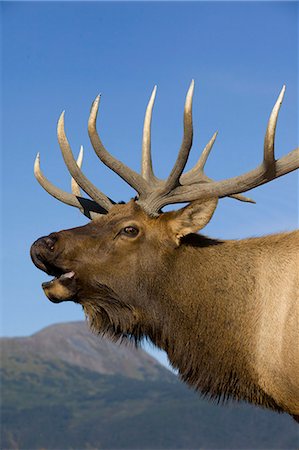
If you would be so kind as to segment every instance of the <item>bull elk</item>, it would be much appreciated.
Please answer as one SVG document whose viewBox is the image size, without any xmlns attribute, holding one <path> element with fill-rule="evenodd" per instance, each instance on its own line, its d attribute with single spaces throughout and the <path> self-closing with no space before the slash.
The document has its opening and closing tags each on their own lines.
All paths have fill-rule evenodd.
<svg viewBox="0 0 299 450">
<path fill-rule="evenodd" d="M 280 412 L 287 412 L 299 421 L 299 310 L 298 287 L 298 232 L 283 233 L 264 237 L 227 241 L 212 239 L 196 233 L 210 221 L 220 198 L 229 197 L 240 201 L 254 202 L 241 194 L 299 168 L 299 147 L 276 161 L 274 154 L 274 141 L 278 115 L 285 91 L 284 86 L 271 112 L 265 136 L 263 161 L 258 167 L 242 175 L 220 181 L 211 180 L 204 172 L 205 163 L 216 138 L 216 132 L 204 149 L 197 163 L 191 170 L 183 173 L 191 147 L 193 134 L 192 105 L 194 86 L 193 80 L 187 93 L 184 110 L 184 135 L 175 165 L 166 180 L 158 179 L 153 172 L 151 154 L 151 121 L 156 89 L 152 93 L 146 111 L 143 130 L 141 174 L 137 173 L 115 158 L 106 150 L 97 132 L 96 123 L 100 98 L 96 98 L 91 109 L 88 125 L 89 136 L 95 152 L 102 162 L 115 172 L 137 192 L 137 196 L 126 203 L 115 203 L 92 184 L 81 171 L 82 150 L 76 162 L 65 133 L 63 112 L 58 122 L 58 140 L 65 163 L 72 177 L 72 193 L 68 193 L 54 186 L 41 172 L 39 154 L 35 162 L 35 176 L 45 190 L 60 201 L 80 209 L 91 221 L 83 226 L 50 234 L 37 240 L 31 247 L 31 256 L 35 266 L 55 278 L 42 285 L 46 296 L 54 303 L 71 300 L 82 305 L 92 329 L 113 339 L 128 337 L 137 343 L 143 338 L 147 338 L 167 353 L 170 362 L 179 372 L 181 379 L 209 398 L 243 400 Z M 188 205 L 176 211 L 162 212 L 164 206 L 184 202 Z M 88 195 L 89 199 L 82 197 L 80 187 Z"/>
</svg>

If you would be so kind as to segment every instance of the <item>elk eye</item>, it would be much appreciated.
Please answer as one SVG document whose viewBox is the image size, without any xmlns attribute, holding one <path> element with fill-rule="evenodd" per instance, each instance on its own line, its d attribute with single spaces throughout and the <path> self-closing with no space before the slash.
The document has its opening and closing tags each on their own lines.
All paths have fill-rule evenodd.
<svg viewBox="0 0 299 450">
<path fill-rule="evenodd" d="M 124 234 L 129 237 L 134 237 L 138 235 L 139 231 L 138 229 L 132 226 L 128 226 L 126 227 L 122 230 L 123 234 Z"/>
</svg>

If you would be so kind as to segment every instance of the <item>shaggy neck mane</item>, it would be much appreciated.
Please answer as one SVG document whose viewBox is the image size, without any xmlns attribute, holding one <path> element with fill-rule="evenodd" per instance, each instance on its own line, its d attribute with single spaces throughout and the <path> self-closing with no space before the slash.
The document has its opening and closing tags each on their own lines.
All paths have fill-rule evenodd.
<svg viewBox="0 0 299 450">
<path fill-rule="evenodd" d="M 137 345 L 143 337 L 149 339 L 158 347 L 167 352 L 170 362 L 174 368 L 178 369 L 180 378 L 209 398 L 225 402 L 228 398 L 244 400 L 280 411 L 282 409 L 258 386 L 254 366 L 252 343 L 255 335 L 255 321 L 251 321 L 250 306 L 246 301 L 248 285 L 245 279 L 237 285 L 242 287 L 242 291 L 235 291 L 234 275 L 242 278 L 239 259 L 245 256 L 237 250 L 228 261 L 229 267 L 219 263 L 225 253 L 232 252 L 232 241 L 225 242 L 212 240 L 199 235 L 188 235 L 177 250 L 181 254 L 174 258 L 170 255 L 156 280 L 147 281 L 145 270 L 140 281 L 139 303 L 143 299 L 144 317 L 136 316 L 134 302 L 123 301 L 109 288 L 98 283 L 93 290 L 97 294 L 85 300 L 83 307 L 91 327 L 95 332 L 106 335 L 113 340 L 130 339 Z M 167 281 L 169 272 L 176 281 L 175 286 Z M 212 300 L 209 295 L 212 289 L 214 296 Z"/>
<path fill-rule="evenodd" d="M 185 382 L 198 391 L 204 396 L 223 404 L 230 399 L 248 401 L 255 404 L 262 405 L 277 411 L 282 411 L 275 401 L 264 392 L 254 380 L 254 375 L 245 358 L 242 351 L 235 345 L 235 351 L 226 350 L 224 346 L 225 337 L 220 333 L 216 333 L 205 326 L 203 321 L 197 321 L 197 329 L 190 333 L 190 321 L 184 322 L 183 314 L 179 320 L 177 313 L 172 316 L 170 309 L 162 329 L 155 328 L 149 329 L 147 335 L 156 346 L 167 352 L 170 363 L 179 373 L 179 377 Z"/>
<path fill-rule="evenodd" d="M 160 348 L 166 351 L 173 367 L 178 369 L 181 379 L 206 396 L 219 402 L 231 399 L 244 400 L 280 411 L 281 407 L 259 387 L 255 371 L 254 348 L 255 340 L 258 333 L 256 329 L 256 319 L 252 314 L 248 291 L 256 284 L 254 276 L 246 278 L 240 270 L 242 260 L 244 268 L 244 247 L 240 247 L 237 241 L 217 241 L 198 235 L 191 234 L 186 237 L 179 248 L 181 255 L 175 259 L 175 264 L 171 269 L 175 275 L 176 285 L 165 285 L 164 294 L 168 294 L 163 303 L 164 311 L 159 310 L 160 322 L 160 334 L 156 328 L 148 333 L 151 340 Z M 234 283 L 235 277 L 239 278 L 240 284 Z M 249 239 L 248 243 L 250 248 L 254 240 Z M 228 253 L 232 256 L 228 259 L 223 257 Z M 151 322 L 157 324 L 157 317 Z M 212 299 L 210 295 L 211 290 L 214 294 Z M 227 265 L 221 262 L 225 259 Z"/>
<path fill-rule="evenodd" d="M 107 286 L 96 282 L 96 290 L 93 290 L 96 294 L 91 295 L 86 299 L 82 305 L 83 309 L 89 325 L 92 331 L 103 336 L 106 336 L 114 342 L 126 340 L 133 341 L 136 346 L 137 346 L 144 336 L 141 324 L 137 320 L 135 308 L 120 300 L 115 292 Z"/>
</svg>

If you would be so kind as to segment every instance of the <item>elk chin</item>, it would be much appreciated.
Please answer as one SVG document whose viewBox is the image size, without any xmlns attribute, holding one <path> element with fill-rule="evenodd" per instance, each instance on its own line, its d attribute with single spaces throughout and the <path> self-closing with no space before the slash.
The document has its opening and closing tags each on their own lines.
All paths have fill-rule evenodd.
<svg viewBox="0 0 299 450">
<path fill-rule="evenodd" d="M 75 301 L 77 293 L 77 284 L 75 278 L 75 272 L 69 272 L 64 274 L 63 273 L 60 277 L 56 277 L 52 280 L 48 282 L 44 282 L 42 285 L 45 294 L 51 302 L 55 303 L 59 303 L 65 301 Z"/>
</svg>

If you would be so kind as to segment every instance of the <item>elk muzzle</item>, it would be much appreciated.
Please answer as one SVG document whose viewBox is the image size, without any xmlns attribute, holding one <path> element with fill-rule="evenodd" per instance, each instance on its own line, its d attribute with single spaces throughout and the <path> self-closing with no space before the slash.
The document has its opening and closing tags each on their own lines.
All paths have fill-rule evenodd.
<svg viewBox="0 0 299 450">
<path fill-rule="evenodd" d="M 53 233 L 48 236 L 40 238 L 32 244 L 30 252 L 33 263 L 40 269 L 50 275 L 55 276 L 52 280 L 42 283 L 42 287 L 47 297 L 54 303 L 59 303 L 63 301 L 74 300 L 76 299 L 77 287 L 75 272 L 58 264 L 57 257 L 61 252 L 56 248 L 58 243 L 58 233 Z"/>
</svg>

